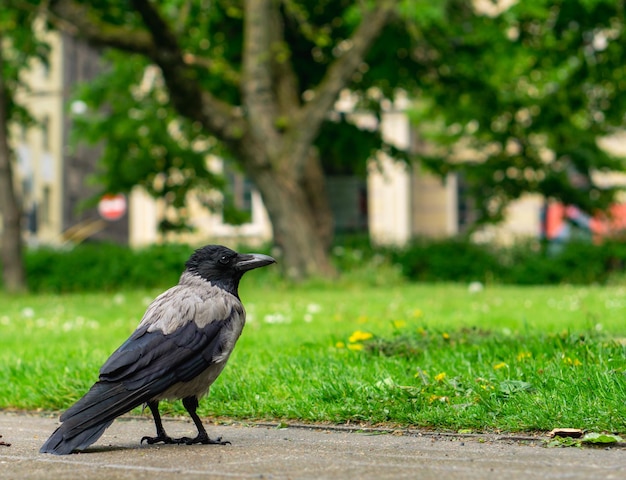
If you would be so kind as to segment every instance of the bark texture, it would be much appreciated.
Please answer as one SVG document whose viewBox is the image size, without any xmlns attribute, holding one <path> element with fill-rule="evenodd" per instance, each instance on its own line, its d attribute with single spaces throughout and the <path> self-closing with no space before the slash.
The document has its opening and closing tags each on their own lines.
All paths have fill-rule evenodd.
<svg viewBox="0 0 626 480">
<path fill-rule="evenodd" d="M 21 214 L 14 187 L 10 150 L 8 142 L 8 92 L 6 83 L 3 76 L 3 53 L 0 47 L 0 214 L 2 221 L 0 243 L 3 280 L 5 289 L 10 292 L 17 292 L 26 290 L 26 278 L 22 255 L 21 218 Z M 0 36 L 0 46 L 3 40 Z"/>
</svg>

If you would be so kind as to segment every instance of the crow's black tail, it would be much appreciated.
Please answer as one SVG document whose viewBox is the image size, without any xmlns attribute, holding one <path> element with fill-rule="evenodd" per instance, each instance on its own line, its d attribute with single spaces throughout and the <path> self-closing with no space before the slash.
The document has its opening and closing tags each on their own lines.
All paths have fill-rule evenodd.
<svg viewBox="0 0 626 480">
<path fill-rule="evenodd" d="M 87 394 L 66 411 L 60 418 L 62 423 L 40 449 L 40 453 L 49 453 L 59 455 L 69 454 L 77 450 L 83 450 L 98 440 L 114 419 L 149 400 L 149 396 L 144 389 L 130 391 L 120 383 L 96 382 Z"/>
<path fill-rule="evenodd" d="M 57 428 L 41 448 L 39 453 L 48 453 L 58 455 L 64 455 L 69 454 L 75 451 L 79 451 L 84 449 L 98 440 L 104 432 L 111 424 L 113 420 L 90 427 L 73 436 L 68 435 L 68 430 L 65 423 Z"/>
</svg>

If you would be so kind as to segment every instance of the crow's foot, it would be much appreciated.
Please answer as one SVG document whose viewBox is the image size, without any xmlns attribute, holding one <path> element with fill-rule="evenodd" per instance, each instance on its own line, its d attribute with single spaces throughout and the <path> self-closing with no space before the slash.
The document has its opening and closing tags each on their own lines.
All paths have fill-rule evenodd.
<svg viewBox="0 0 626 480">
<path fill-rule="evenodd" d="M 194 438 L 187 437 L 183 437 L 175 440 L 179 443 L 183 443 L 188 445 L 199 444 L 204 444 L 223 445 L 232 444 L 228 441 L 222 441 L 222 437 L 218 437 L 218 438 L 214 440 L 209 438 L 207 434 L 200 434 Z"/>
<path fill-rule="evenodd" d="M 176 444 L 181 443 L 178 439 L 174 439 L 165 434 L 160 434 L 160 435 L 153 437 L 146 436 L 142 437 L 140 444 L 143 444 L 145 440 L 145 442 L 150 445 L 162 442 L 162 443 L 167 444 Z"/>
</svg>

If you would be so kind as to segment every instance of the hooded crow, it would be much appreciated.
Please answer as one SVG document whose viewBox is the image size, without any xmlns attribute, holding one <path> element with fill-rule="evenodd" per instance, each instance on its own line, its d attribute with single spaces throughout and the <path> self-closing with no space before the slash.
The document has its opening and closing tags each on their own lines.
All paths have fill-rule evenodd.
<svg viewBox="0 0 626 480">
<path fill-rule="evenodd" d="M 100 369 L 99 379 L 83 397 L 60 416 L 61 424 L 41 448 L 39 452 L 61 455 L 83 450 L 98 440 L 105 430 L 118 417 L 143 404 L 150 408 L 156 425 L 156 437 L 142 437 L 141 443 L 226 444 L 220 439 L 210 439 L 196 411 L 199 399 L 207 394 L 211 385 L 222 371 L 244 326 L 246 313 L 238 295 L 238 284 L 244 272 L 276 262 L 272 257 L 260 254 L 240 254 L 223 246 L 209 245 L 195 251 L 189 259 L 177 285 L 158 296 L 147 309 L 137 329 L 110 357 Z M 181 399 L 198 430 L 196 438 L 171 438 L 165 433 L 158 408 L 159 400 Z"/>
</svg>

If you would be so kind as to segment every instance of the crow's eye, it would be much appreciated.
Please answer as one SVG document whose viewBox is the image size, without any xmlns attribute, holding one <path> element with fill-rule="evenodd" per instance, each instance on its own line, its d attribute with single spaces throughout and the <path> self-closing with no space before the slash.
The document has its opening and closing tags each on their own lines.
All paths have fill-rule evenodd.
<svg viewBox="0 0 626 480">
<path fill-rule="evenodd" d="M 229 264 L 230 260 L 230 258 L 228 256 L 224 255 L 219 260 L 219 261 L 222 265 L 226 265 Z"/>
</svg>

